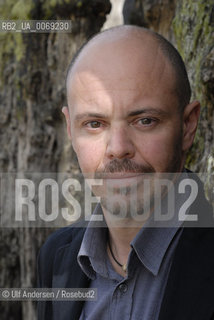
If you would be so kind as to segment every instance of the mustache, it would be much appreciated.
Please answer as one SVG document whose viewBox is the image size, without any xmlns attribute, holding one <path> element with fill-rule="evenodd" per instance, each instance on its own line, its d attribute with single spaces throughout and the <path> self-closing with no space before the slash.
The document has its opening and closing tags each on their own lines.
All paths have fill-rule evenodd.
<svg viewBox="0 0 214 320">
<path fill-rule="evenodd" d="M 120 172 L 129 173 L 154 173 L 155 171 L 153 167 L 148 165 L 144 165 L 138 164 L 132 160 L 125 158 L 121 160 L 115 159 L 106 164 L 103 170 L 101 172 L 100 170 L 95 172 L 95 177 L 98 178 L 102 178 L 102 176 L 105 176 L 105 173 L 122 173 Z"/>
</svg>

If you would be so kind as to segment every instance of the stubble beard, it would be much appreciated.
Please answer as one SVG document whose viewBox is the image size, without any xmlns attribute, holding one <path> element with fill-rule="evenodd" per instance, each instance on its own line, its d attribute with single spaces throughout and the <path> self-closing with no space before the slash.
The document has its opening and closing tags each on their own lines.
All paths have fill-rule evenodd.
<svg viewBox="0 0 214 320">
<path fill-rule="evenodd" d="M 181 134 L 174 148 L 171 159 L 165 168 L 163 173 L 157 173 L 153 167 L 146 165 L 139 165 L 129 159 L 120 160 L 116 159 L 112 160 L 104 169 L 102 172 L 96 172 L 95 177 L 100 178 L 109 172 L 112 173 L 124 172 L 124 174 L 129 173 L 136 173 L 137 177 L 135 182 L 135 178 L 131 185 L 112 188 L 111 181 L 106 183 L 105 194 L 99 198 L 101 198 L 101 205 L 104 211 L 106 211 L 110 220 L 115 223 L 121 222 L 123 226 L 127 226 L 128 223 L 135 222 L 136 226 L 139 226 L 139 223 L 143 224 L 149 217 L 153 210 L 155 197 L 154 188 L 155 183 L 159 183 L 161 178 L 172 179 L 176 174 L 182 170 L 181 166 L 182 162 L 181 139 Z M 163 188 L 163 195 L 165 191 Z"/>
</svg>

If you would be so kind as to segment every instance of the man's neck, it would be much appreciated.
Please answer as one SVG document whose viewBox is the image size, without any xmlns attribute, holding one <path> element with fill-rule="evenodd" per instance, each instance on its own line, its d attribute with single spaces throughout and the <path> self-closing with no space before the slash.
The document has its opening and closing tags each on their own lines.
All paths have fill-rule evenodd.
<svg viewBox="0 0 214 320">
<path fill-rule="evenodd" d="M 119 221 L 112 221 L 112 214 L 108 213 L 105 209 L 103 211 L 105 219 L 109 232 L 108 242 L 107 247 L 107 252 L 112 265 L 117 272 L 123 276 L 127 275 L 126 274 L 119 265 L 120 264 L 116 263 L 114 258 L 122 265 L 127 264 L 128 258 L 131 248 L 130 244 L 140 230 L 144 224 L 136 226 L 136 222 L 132 225 L 131 221 L 127 220 Z M 111 250 L 112 250 L 114 257 L 112 256 Z M 110 245 L 111 251 L 109 248 Z"/>
</svg>

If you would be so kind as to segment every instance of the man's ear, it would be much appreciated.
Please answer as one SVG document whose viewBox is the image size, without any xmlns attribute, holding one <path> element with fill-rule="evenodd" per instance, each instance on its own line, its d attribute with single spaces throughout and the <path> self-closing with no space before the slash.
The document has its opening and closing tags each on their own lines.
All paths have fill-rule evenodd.
<svg viewBox="0 0 214 320">
<path fill-rule="evenodd" d="M 193 101 L 185 107 L 183 115 L 183 151 L 185 152 L 192 146 L 195 135 L 197 128 L 200 112 L 200 105 L 199 101 Z"/>
<path fill-rule="evenodd" d="M 68 137 L 71 141 L 71 132 L 70 117 L 68 107 L 65 107 L 65 105 L 62 109 L 62 113 L 64 114 L 66 121 L 67 131 Z"/>
</svg>

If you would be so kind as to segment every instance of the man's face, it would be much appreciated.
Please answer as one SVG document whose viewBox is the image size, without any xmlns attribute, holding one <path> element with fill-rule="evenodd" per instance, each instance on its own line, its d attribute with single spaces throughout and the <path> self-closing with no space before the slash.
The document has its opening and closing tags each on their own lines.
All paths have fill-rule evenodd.
<svg viewBox="0 0 214 320">
<path fill-rule="evenodd" d="M 183 168 L 185 153 L 192 144 L 197 124 L 200 106 L 197 101 L 186 106 L 183 113 L 179 108 L 176 90 L 174 69 L 162 53 L 159 46 L 147 34 L 143 39 L 138 35 L 130 33 L 119 37 L 112 34 L 103 34 L 82 51 L 72 70 L 67 82 L 68 109 L 63 109 L 67 122 L 67 128 L 83 174 L 87 177 L 104 178 L 102 187 L 93 189 L 94 193 L 100 197 L 102 208 L 114 215 L 105 215 L 105 218 L 121 216 L 123 225 L 123 212 L 127 218 L 133 221 L 133 211 L 139 218 L 139 214 L 152 212 L 154 199 L 167 193 L 161 190 L 161 195 L 157 195 L 155 185 L 160 183 L 164 173 L 181 172 Z M 141 221 L 148 218 L 144 216 Z"/>
<path fill-rule="evenodd" d="M 155 172 L 170 172 L 181 171 L 183 164 L 182 141 L 182 116 L 178 106 L 178 101 L 175 91 L 175 80 L 172 68 L 156 44 L 150 44 L 151 40 L 147 40 L 149 48 L 145 44 L 142 48 L 137 41 L 130 40 L 128 46 L 126 40 L 111 44 L 101 43 L 99 47 L 92 48 L 82 56 L 69 80 L 68 91 L 68 100 L 70 111 L 70 129 L 73 147 L 77 155 L 82 172 L 94 175 L 105 172 L 111 172 L 113 177 L 128 179 L 140 173 Z"/>
</svg>

